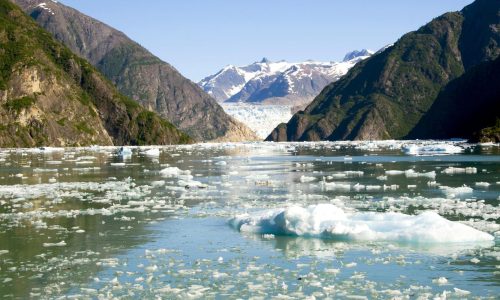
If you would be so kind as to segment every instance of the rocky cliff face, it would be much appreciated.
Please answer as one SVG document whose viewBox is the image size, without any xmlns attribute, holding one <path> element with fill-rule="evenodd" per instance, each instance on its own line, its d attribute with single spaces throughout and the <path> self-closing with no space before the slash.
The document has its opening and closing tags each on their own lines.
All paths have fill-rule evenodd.
<svg viewBox="0 0 500 300">
<path fill-rule="evenodd" d="M 0 125 L 0 147 L 65 146 L 79 146 L 95 144 L 106 145 L 125 145 L 186 143 L 190 141 L 189 137 L 155 114 L 147 111 L 133 101 L 118 93 L 111 83 L 88 63 L 54 40 L 50 34 L 41 28 L 19 8 L 6 0 L 0 0 L 0 116 L 2 121 Z"/>
<path fill-rule="evenodd" d="M 316 99 L 303 111 L 296 114 L 289 123 L 278 126 L 267 139 L 276 141 L 309 140 L 349 140 L 402 138 L 408 135 L 415 126 L 431 107 L 442 89 L 451 81 L 461 76 L 480 62 L 493 60 L 499 55 L 500 31 L 499 10 L 500 2 L 495 0 L 478 0 L 460 12 L 444 14 L 416 31 L 405 35 L 392 46 L 355 66 L 340 80 L 326 87 Z"/>
<path fill-rule="evenodd" d="M 185 78 L 169 64 L 162 61 L 120 32 L 63 4 L 53 1 L 31 0 L 12 0 L 19 5 L 58 40 L 67 46 L 81 57 L 86 59 L 116 85 L 119 91 L 135 100 L 151 111 L 155 111 L 194 138 L 200 141 L 219 139 L 231 136 L 237 136 L 244 140 L 256 139 L 255 135 L 244 125 L 236 121 L 226 114 L 213 98 L 208 95 L 194 83 Z"/>
</svg>

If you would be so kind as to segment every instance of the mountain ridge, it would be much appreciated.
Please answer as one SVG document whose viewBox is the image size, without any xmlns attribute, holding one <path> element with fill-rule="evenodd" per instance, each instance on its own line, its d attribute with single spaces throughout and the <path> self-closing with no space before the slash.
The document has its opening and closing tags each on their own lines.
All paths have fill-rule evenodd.
<svg viewBox="0 0 500 300">
<path fill-rule="evenodd" d="M 266 140 L 281 141 L 350 140 L 383 139 L 398 139 L 406 136 L 430 108 L 442 89 L 451 81 L 461 76 L 478 62 L 493 60 L 500 54 L 499 1 L 489 0 L 477 0 L 459 12 L 450 12 L 436 18 L 416 31 L 407 33 L 391 46 L 356 65 L 340 80 L 327 86 L 304 111 L 299 112 L 286 124 L 279 125 Z"/>
<path fill-rule="evenodd" d="M 145 109 L 130 99 L 118 93 L 114 86 L 92 66 L 55 40 L 49 33 L 41 28 L 16 5 L 6 0 L 0 0 L 0 114 L 2 121 L 0 125 L 0 147 L 68 146 L 85 146 L 94 144 L 105 145 L 133 145 L 187 143 L 192 141 L 188 136 L 178 130 L 171 124 Z"/>
<path fill-rule="evenodd" d="M 123 33 L 105 24 L 59 2 L 36 0 L 11 0 L 17 4 L 41 26 L 53 34 L 55 38 L 64 44 L 81 57 L 86 59 L 116 85 L 119 91 L 135 100 L 149 110 L 158 112 L 162 116 L 187 133 L 198 141 L 237 139 L 242 140 L 249 140 L 256 139 L 255 134 L 243 124 L 235 120 L 225 113 L 218 103 L 194 83 L 184 77 L 168 63 L 164 62 L 140 45 L 129 38 Z"/>
<path fill-rule="evenodd" d="M 198 83 L 205 91 L 216 98 L 219 102 L 263 104 L 283 104 L 295 106 L 301 106 L 308 103 L 328 84 L 340 78 L 354 65 L 361 60 L 366 58 L 374 52 L 366 50 L 349 52 L 349 60 L 340 62 L 319 62 L 311 60 L 293 63 L 283 61 L 272 62 L 266 58 L 248 65 L 239 67 L 232 65 L 228 65 L 215 74 L 206 77 Z"/>
</svg>

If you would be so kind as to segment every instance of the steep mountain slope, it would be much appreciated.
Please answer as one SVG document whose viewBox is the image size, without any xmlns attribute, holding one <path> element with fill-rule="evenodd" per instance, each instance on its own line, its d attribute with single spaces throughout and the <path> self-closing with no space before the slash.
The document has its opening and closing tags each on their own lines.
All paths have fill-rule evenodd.
<svg viewBox="0 0 500 300">
<path fill-rule="evenodd" d="M 493 61 L 481 63 L 477 66 L 472 68 L 462 76 L 450 82 L 439 95 L 428 112 L 410 133 L 408 138 L 414 139 L 431 138 L 438 139 L 455 138 L 457 137 L 469 139 L 473 138 L 479 135 L 481 130 L 487 127 L 494 126 L 500 118 L 500 57 Z M 497 137 L 495 142 L 500 142 Z"/>
<path fill-rule="evenodd" d="M 295 106 L 299 106 L 310 103 L 314 97 L 318 95 L 326 85 L 337 80 L 358 62 L 368 57 L 373 53 L 364 50 L 350 53 L 343 62 L 319 62 L 309 61 L 297 63 L 289 63 L 285 61 L 271 62 L 265 58 L 261 61 L 243 67 L 227 66 L 216 74 L 203 79 L 199 84 L 206 92 L 213 96 L 220 102 L 235 102 L 266 104 L 283 104 Z"/>
<path fill-rule="evenodd" d="M 120 32 L 102 23 L 56 1 L 30 0 L 11 0 L 18 4 L 44 28 L 52 33 L 54 37 L 80 56 L 86 59 L 116 85 L 119 91 L 130 97 L 150 110 L 155 111 L 198 140 L 207 140 L 235 138 L 246 140 L 255 138 L 254 134 L 247 127 L 228 116 L 215 100 L 205 93 L 194 83 L 185 78 L 175 69 L 155 56 Z"/>
<path fill-rule="evenodd" d="M 276 141 L 295 140 L 344 140 L 402 138 L 408 134 L 432 105 L 442 88 L 478 63 L 494 59 L 499 55 L 500 31 L 499 9 L 500 0 L 478 0 L 460 12 L 448 13 L 440 16 L 418 30 L 405 35 L 392 46 L 355 66 L 340 80 L 326 87 L 316 99 L 302 112 L 297 113 L 288 123 L 279 125 L 267 139 Z"/>
<path fill-rule="evenodd" d="M 70 50 L 54 40 L 50 34 L 41 28 L 19 8 L 7 0 L 0 0 L 0 116 L 2 121 L 0 125 L 0 147 L 63 146 L 77 146 L 95 144 L 107 145 L 140 144 L 165 144 L 190 142 L 189 137 L 179 131 L 171 124 L 158 117 L 155 113 L 149 112 L 130 99 L 118 93 L 111 83 L 95 70 L 89 63 L 73 54 Z"/>
</svg>

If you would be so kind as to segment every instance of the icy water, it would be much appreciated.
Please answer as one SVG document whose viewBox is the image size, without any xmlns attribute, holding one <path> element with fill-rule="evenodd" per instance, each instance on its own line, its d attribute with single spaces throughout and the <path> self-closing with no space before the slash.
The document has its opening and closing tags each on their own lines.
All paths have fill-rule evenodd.
<svg viewBox="0 0 500 300">
<path fill-rule="evenodd" d="M 216 299 L 432 299 L 497 298 L 500 293 L 500 153 L 499 145 L 479 146 L 452 142 L 438 146 L 430 142 L 377 142 L 343 143 L 274 144 L 270 143 L 200 145 L 154 148 L 128 148 L 121 154 L 118 148 L 21 149 L 0 150 L 0 299 L 52 298 L 105 299 L 111 298 Z"/>
</svg>

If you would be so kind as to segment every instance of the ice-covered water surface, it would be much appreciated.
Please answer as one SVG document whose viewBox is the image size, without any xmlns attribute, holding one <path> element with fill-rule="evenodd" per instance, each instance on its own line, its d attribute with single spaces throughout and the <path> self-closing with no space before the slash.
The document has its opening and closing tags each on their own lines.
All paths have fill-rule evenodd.
<svg viewBox="0 0 500 300">
<path fill-rule="evenodd" d="M 187 298 L 247 298 L 251 297 L 302 298 L 336 298 L 474 297 L 493 298 L 500 293 L 500 246 L 498 240 L 500 228 L 500 152 L 497 145 L 477 146 L 458 142 L 442 143 L 434 141 L 384 142 L 209 144 L 172 147 L 49 149 L 8 149 L 0 152 L 0 294 L 8 298 L 52 298 L 63 296 L 82 298 L 140 297 Z M 415 153 L 407 148 L 434 150 Z"/>
</svg>

